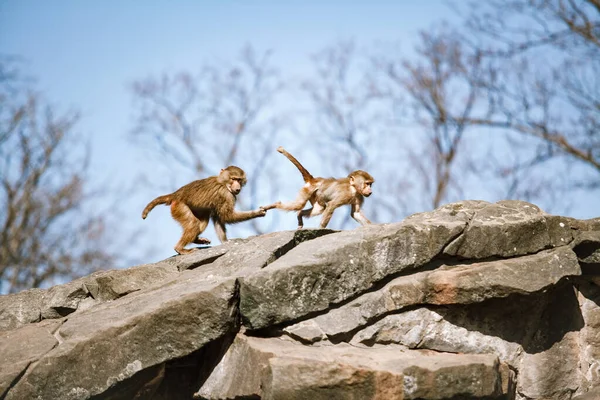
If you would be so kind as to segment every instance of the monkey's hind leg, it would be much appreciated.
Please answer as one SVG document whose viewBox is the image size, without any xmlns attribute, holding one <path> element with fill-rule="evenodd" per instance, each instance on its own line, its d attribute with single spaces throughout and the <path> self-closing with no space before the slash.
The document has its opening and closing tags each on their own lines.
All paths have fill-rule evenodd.
<svg viewBox="0 0 600 400">
<path fill-rule="evenodd" d="M 185 249 L 185 246 L 190 243 L 198 243 L 195 241 L 206 240 L 208 239 L 198 237 L 206 228 L 210 217 L 199 219 L 186 204 L 178 201 L 173 201 L 171 204 L 171 213 L 173 218 L 180 223 L 183 229 L 182 235 L 180 239 L 174 247 L 175 251 L 180 254 L 187 254 L 197 249 Z"/>
<path fill-rule="evenodd" d="M 315 216 L 322 214 L 325 208 L 318 203 L 316 203 L 309 209 L 307 209 L 299 211 L 297 215 L 298 219 L 298 229 L 302 229 L 303 227 L 303 217 L 309 218 Z"/>
</svg>

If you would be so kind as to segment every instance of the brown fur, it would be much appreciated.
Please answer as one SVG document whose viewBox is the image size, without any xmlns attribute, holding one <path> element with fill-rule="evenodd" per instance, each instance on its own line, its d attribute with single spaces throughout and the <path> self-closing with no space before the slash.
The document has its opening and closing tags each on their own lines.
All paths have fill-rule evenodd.
<svg viewBox="0 0 600 400">
<path fill-rule="evenodd" d="M 183 233 L 174 250 L 181 255 L 193 251 L 184 248 L 188 243 L 207 244 L 211 241 L 199 236 L 206 228 L 212 217 L 217 235 L 222 243 L 227 241 L 225 224 L 237 223 L 266 215 L 266 210 L 262 208 L 254 211 L 239 211 L 235 210 L 236 197 L 246 183 L 246 176 L 243 170 L 235 166 L 230 166 L 220 171 L 219 175 L 191 182 L 170 194 L 157 197 L 146 206 L 142 214 L 144 220 L 150 211 L 158 204 L 170 205 L 172 217 L 183 227 Z"/>
<path fill-rule="evenodd" d="M 362 214 L 361 207 L 365 197 L 371 196 L 372 190 L 371 186 L 375 180 L 371 175 L 364 171 L 357 170 L 349 174 L 348 177 L 339 179 L 314 177 L 306 170 L 298 160 L 280 146 L 277 151 L 283 154 L 298 168 L 303 177 L 305 183 L 295 200 L 287 203 L 278 202 L 262 208 L 266 210 L 274 208 L 291 211 L 298 211 L 298 228 L 303 228 L 303 217 L 310 217 L 323 214 L 320 225 L 321 228 L 325 228 L 329 222 L 335 209 L 343 205 L 351 205 L 351 217 L 362 225 L 372 223 Z M 303 208 L 308 201 L 312 204 L 311 208 L 303 210 Z"/>
</svg>

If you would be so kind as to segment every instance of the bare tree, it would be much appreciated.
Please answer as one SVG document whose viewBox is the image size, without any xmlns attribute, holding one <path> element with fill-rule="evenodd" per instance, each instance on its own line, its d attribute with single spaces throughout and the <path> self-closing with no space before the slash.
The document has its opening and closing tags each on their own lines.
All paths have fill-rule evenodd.
<svg viewBox="0 0 600 400">
<path fill-rule="evenodd" d="M 89 151 L 74 131 L 79 116 L 72 112 L 57 116 L 52 107 L 44 102 L 41 95 L 27 89 L 28 84 L 20 78 L 18 62 L 3 57 L 0 61 L 0 210 L 0 293 L 15 292 L 23 289 L 48 285 L 61 280 L 69 280 L 112 265 L 116 257 L 106 249 L 105 232 L 105 218 L 96 216 L 83 209 L 89 201 L 86 193 L 85 172 L 89 158 Z"/>
<path fill-rule="evenodd" d="M 196 75 L 186 72 L 152 77 L 134 82 L 132 90 L 137 106 L 135 114 L 136 125 L 131 135 L 136 142 L 148 148 L 152 155 L 160 159 L 168 168 L 171 178 L 184 173 L 194 179 L 218 173 L 220 169 L 233 164 L 238 164 L 248 173 L 250 201 L 243 202 L 247 191 L 242 192 L 240 207 L 255 208 L 263 203 L 271 203 L 278 193 L 276 168 L 268 168 L 268 159 L 276 153 L 276 139 L 285 123 L 284 117 L 275 113 L 276 98 L 283 86 L 276 69 L 270 64 L 271 52 L 258 53 L 249 45 L 242 50 L 240 59 L 230 63 L 205 63 Z M 250 222 L 255 234 L 265 231 L 259 221 L 254 220 Z M 186 182 L 180 181 L 170 183 L 171 189 Z"/>
<path fill-rule="evenodd" d="M 538 203 L 548 210 L 564 211 L 570 207 L 568 192 L 579 189 L 589 192 L 600 188 L 600 48 L 600 12 L 597 0 L 490 0 L 483 2 L 469 2 L 465 28 L 451 29 L 439 24 L 423 33 L 414 55 L 409 58 L 382 53 L 376 59 L 376 66 L 389 79 L 380 83 L 389 96 L 409 99 L 412 109 L 416 140 L 407 147 L 414 186 L 409 188 L 408 195 L 422 194 L 429 200 L 430 207 L 461 198 L 517 198 Z"/>
<path fill-rule="evenodd" d="M 573 189 L 596 190 L 600 187 L 600 4 L 597 0 L 491 0 L 471 3 L 462 42 L 483 56 L 489 66 L 484 83 L 489 102 L 487 116 L 477 118 L 465 116 L 461 122 L 479 127 L 503 132 L 511 149 L 508 160 L 499 167 L 498 174 L 508 179 L 508 196 L 541 198 L 553 193 L 565 193 Z"/>
<path fill-rule="evenodd" d="M 346 175 L 353 170 L 364 169 L 376 177 L 375 195 L 365 203 L 365 211 L 373 221 L 388 221 L 400 218 L 403 214 L 398 200 L 393 194 L 395 188 L 403 184 L 402 174 L 398 174 L 397 154 L 387 152 L 386 145 L 387 141 L 385 123 L 387 119 L 385 105 L 388 99 L 369 73 L 371 66 L 367 53 L 358 50 L 353 41 L 339 42 L 320 51 L 313 56 L 314 75 L 302 81 L 302 89 L 309 97 L 310 116 L 308 126 L 307 141 L 311 146 L 305 146 L 311 154 L 317 151 L 321 176 L 329 173 L 337 177 Z M 331 226 L 338 227 L 355 224 L 347 214 L 342 220 L 340 212 L 332 221 Z"/>
<path fill-rule="evenodd" d="M 480 54 L 466 52 L 455 34 L 445 27 L 437 31 L 421 33 L 419 42 L 416 47 L 416 55 L 411 60 L 399 58 L 380 57 L 377 64 L 392 85 L 391 93 L 397 93 L 408 98 L 414 114 L 412 120 L 422 133 L 418 143 L 405 149 L 412 164 L 413 178 L 419 176 L 417 184 L 425 202 L 424 206 L 436 208 L 445 202 L 462 198 L 462 182 L 455 178 L 459 169 L 456 161 L 463 157 L 463 166 L 470 162 L 469 152 L 464 150 L 465 133 L 468 127 L 465 119 L 476 113 L 481 101 L 481 77 L 483 69 Z"/>
</svg>

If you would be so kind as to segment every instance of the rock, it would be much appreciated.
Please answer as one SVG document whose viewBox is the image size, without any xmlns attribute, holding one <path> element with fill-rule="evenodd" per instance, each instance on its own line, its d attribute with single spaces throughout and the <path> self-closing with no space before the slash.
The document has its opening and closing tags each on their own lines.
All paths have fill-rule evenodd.
<svg viewBox="0 0 600 400">
<path fill-rule="evenodd" d="M 600 382 L 600 218 L 585 221 L 546 214 L 532 204 L 516 201 L 463 201 L 411 216 L 401 223 L 367 226 L 349 231 L 311 230 L 285 231 L 236 240 L 158 262 L 120 270 L 103 271 L 45 290 L 36 289 L 0 297 L 0 399 L 101 399 L 105 400 L 272 399 L 463 399 L 566 400 L 595 398 Z"/>
<path fill-rule="evenodd" d="M 113 300 L 141 290 L 166 283 L 170 280 L 177 279 L 181 272 L 194 269 L 202 266 L 207 271 L 213 271 L 213 276 L 242 276 L 265 266 L 302 242 L 335 232 L 327 229 L 278 232 L 246 239 L 235 239 L 215 247 L 205 247 L 186 255 L 176 256 L 157 263 L 135 266 L 127 269 L 100 271 L 65 284 L 55 286 L 47 290 L 34 289 L 15 294 L 0 296 L 0 331 L 14 328 L 44 319 L 61 318 L 79 309 L 92 307 L 94 304 Z M 246 272 L 239 272 L 242 267 Z M 228 256 L 224 257 L 228 252 L 232 253 Z"/>
<path fill-rule="evenodd" d="M 585 392 L 592 388 L 600 388 L 600 288 L 581 279 L 577 284 L 578 288 L 578 300 L 583 326 L 580 331 L 580 336 L 579 349 L 580 355 L 581 373 L 585 379 L 578 391 L 579 392 Z"/>
<path fill-rule="evenodd" d="M 583 328 L 584 324 L 576 294 L 572 287 L 565 286 L 556 288 L 548 297 L 546 305 L 532 337 L 525 341 L 524 345 L 525 353 L 519 366 L 519 377 L 516 392 L 525 398 L 544 399 L 569 400 L 575 391 L 585 383 L 580 370 L 580 356 L 579 331 Z"/>
<path fill-rule="evenodd" d="M 577 332 L 584 327 L 575 293 L 567 284 L 553 290 L 533 295 L 512 295 L 508 300 L 496 299 L 459 308 L 435 307 L 422 308 L 387 316 L 356 334 L 350 343 L 361 344 L 400 344 L 412 349 L 428 349 L 458 353 L 481 354 L 494 354 L 513 369 L 519 371 L 517 393 L 525 398 L 538 399 L 568 399 L 578 389 L 597 385 L 598 377 L 593 375 L 598 366 L 594 364 L 596 337 L 588 338 L 587 355 L 588 377 L 583 380 L 580 369 L 580 343 Z M 594 307 L 588 303 L 597 313 L 598 306 Z"/>
<path fill-rule="evenodd" d="M 570 400 L 596 400 L 600 399 L 600 386 L 599 386 L 583 394 L 574 397 Z"/>
<path fill-rule="evenodd" d="M 154 290 L 144 291 L 110 302 L 101 304 L 89 310 L 72 315 L 55 334 L 59 341 L 59 345 L 34 362 L 25 373 L 7 393 L 6 400 L 32 398 L 73 399 L 83 399 L 100 394 L 119 382 L 130 378 L 142 370 L 156 366 L 170 359 L 181 357 L 195 351 L 236 329 L 235 280 L 230 279 L 215 283 L 207 283 L 202 279 L 189 279 Z M 16 337 L 3 344 L 9 346 L 17 346 Z"/>
<path fill-rule="evenodd" d="M 54 320 L 52 321 L 46 321 L 36 324 L 31 324 L 6 332 L 0 332 L 0 354 L 2 354 L 2 363 L 0 363 L 0 398 L 4 398 L 8 390 L 28 368 L 31 364 L 39 359 L 54 348 L 58 344 L 58 340 L 54 336 L 55 331 L 63 321 Z"/>
<path fill-rule="evenodd" d="M 564 247 L 518 258 L 453 266 L 445 266 L 433 271 L 422 272 L 394 279 L 379 290 L 364 295 L 313 319 L 311 330 L 306 337 L 296 324 L 283 330 L 308 342 L 324 335 L 332 337 L 349 333 L 389 313 L 411 306 L 421 304 L 466 304 L 479 302 L 492 298 L 500 298 L 515 294 L 534 293 L 554 285 L 563 278 L 582 274 L 575 255 L 569 247 Z"/>
<path fill-rule="evenodd" d="M 569 244 L 573 239 L 568 218 L 551 216 L 545 213 L 535 205 L 520 201 L 501 201 L 476 210 L 463 234 L 452 242 L 445 250 L 446 254 L 468 259 L 483 259 L 491 257 L 512 257 L 534 253 L 552 247 Z"/>
<path fill-rule="evenodd" d="M 0 331 L 11 330 L 27 324 L 37 322 L 41 320 L 41 312 L 45 291 L 41 289 L 30 289 L 19 293 L 0 296 Z"/>
<path fill-rule="evenodd" d="M 88 297 L 89 293 L 85 285 L 86 278 L 82 278 L 65 284 L 52 287 L 45 292 L 43 296 L 43 300 L 40 314 L 42 319 L 47 319 L 60 318 L 68 315 L 77 310 L 80 303 Z"/>
<path fill-rule="evenodd" d="M 507 340 L 502 334 L 496 335 L 486 334 L 484 327 L 492 321 L 497 321 L 512 326 L 520 321 L 512 321 L 505 318 L 489 318 L 473 321 L 473 307 L 457 308 L 419 308 L 399 314 L 389 315 L 377 322 L 360 331 L 352 338 L 351 343 L 357 344 L 400 344 L 411 349 L 428 349 L 456 353 L 481 354 L 496 354 L 500 360 L 515 368 L 518 367 L 523 350 L 522 346 L 518 343 Z M 491 314 L 496 308 L 486 304 L 484 308 Z M 523 314 L 516 314 L 518 318 L 522 320 Z M 505 312 L 501 317 L 506 317 Z"/>
<path fill-rule="evenodd" d="M 303 243 L 291 250 L 285 257 L 274 262 L 262 271 L 241 279 L 241 312 L 245 324 L 252 329 L 259 329 L 300 318 L 312 313 L 323 311 L 333 304 L 337 304 L 369 289 L 385 278 L 423 266 L 441 252 L 446 245 L 463 231 L 465 221 L 457 216 L 453 220 L 433 219 L 412 220 L 404 223 L 377 226 L 373 225 L 334 234 L 332 240 L 327 236 Z"/>
<path fill-rule="evenodd" d="M 414 399 L 449 399 L 455 396 L 465 399 L 501 399 L 505 396 L 512 379 L 510 372 L 492 355 L 464 355 L 403 350 L 392 346 L 387 348 L 359 348 L 343 344 L 325 347 L 310 347 L 278 338 L 265 339 L 238 335 L 231 348 L 198 393 L 199 397 L 207 399 L 243 398 L 258 397 L 265 399 L 305 399 L 309 392 L 311 399 L 387 399 L 391 398 Z M 253 364 L 258 368 L 245 368 Z"/>
<path fill-rule="evenodd" d="M 221 276 L 226 277 L 230 276 L 243 277 L 257 272 L 274 262 L 294 248 L 304 242 L 336 232 L 328 229 L 307 229 L 305 230 L 285 231 L 272 233 L 253 237 L 243 241 L 239 241 L 234 244 L 229 246 L 228 252 L 214 262 L 203 267 L 203 271 L 214 276 Z"/>
<path fill-rule="evenodd" d="M 600 276 L 600 230 L 598 231 L 594 231 L 580 232 L 576 238 L 572 245 L 574 251 L 577 255 L 580 262 L 588 275 L 595 275 Z"/>
</svg>

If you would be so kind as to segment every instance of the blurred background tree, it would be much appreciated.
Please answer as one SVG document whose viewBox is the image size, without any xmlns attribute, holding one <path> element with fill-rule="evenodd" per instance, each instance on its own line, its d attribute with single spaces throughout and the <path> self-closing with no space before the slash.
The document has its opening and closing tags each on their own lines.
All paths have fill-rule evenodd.
<svg viewBox="0 0 600 400">
<path fill-rule="evenodd" d="M 233 61 L 207 62 L 201 66 L 196 74 L 186 71 L 138 80 L 133 83 L 131 89 L 135 102 L 134 118 L 136 122 L 131 134 L 132 140 L 165 167 L 165 175 L 157 175 L 155 170 L 144 176 L 148 186 L 166 192 L 171 192 L 195 179 L 218 174 L 221 169 L 235 164 L 245 170 L 250 182 L 238 198 L 237 208 L 242 209 L 256 209 L 261 205 L 269 204 L 279 196 L 279 175 L 276 168 L 269 166 L 269 159 L 275 154 L 273 145 L 280 140 L 282 127 L 286 124 L 286 116 L 278 111 L 276 103 L 284 87 L 278 71 L 272 66 L 269 52 L 260 53 L 248 45 L 241 50 L 239 58 Z M 229 229 L 234 232 L 245 229 L 257 234 L 272 230 L 276 219 L 267 224 L 264 219 L 253 219 L 243 226 L 233 226 Z M 168 186 L 159 185 L 168 181 Z"/>
<path fill-rule="evenodd" d="M 507 148 L 507 151 L 481 153 L 488 159 L 479 161 L 482 177 L 488 176 L 499 182 L 497 195 L 508 198 L 517 198 L 539 203 L 549 211 L 567 212 L 570 206 L 568 200 L 583 192 L 597 192 L 600 186 L 600 3 L 596 0 L 490 0 L 483 2 L 470 2 L 465 11 L 465 23 L 455 38 L 477 63 L 468 66 L 467 74 L 478 78 L 482 93 L 488 99 L 477 114 L 465 115 L 455 114 L 451 117 L 477 131 L 481 138 L 489 143 L 492 149 Z"/>
<path fill-rule="evenodd" d="M 90 213 L 85 207 L 94 193 L 90 191 L 85 172 L 89 161 L 89 151 L 84 140 L 76 130 L 78 116 L 76 112 L 57 113 L 55 109 L 44 100 L 42 95 L 29 88 L 29 80 L 22 77 L 20 61 L 5 57 L 0 60 L 0 207 L 0 293 L 13 292 L 28 288 L 52 284 L 82 276 L 96 270 L 114 266 L 115 255 L 108 250 L 106 238 L 106 217 L 100 214 Z"/>
</svg>

